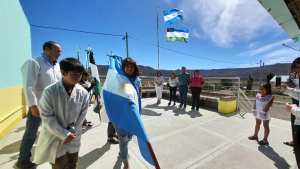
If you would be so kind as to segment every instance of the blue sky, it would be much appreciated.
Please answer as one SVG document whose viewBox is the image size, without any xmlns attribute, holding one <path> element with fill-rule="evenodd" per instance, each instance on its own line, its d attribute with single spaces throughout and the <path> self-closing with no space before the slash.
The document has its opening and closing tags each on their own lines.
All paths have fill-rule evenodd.
<svg viewBox="0 0 300 169">
<path fill-rule="evenodd" d="M 256 0 L 155 0 L 111 0 L 107 1 L 103 0 L 71 0 L 44 0 L 40 1 L 26 0 L 20 0 L 21 3 L 30 24 L 55 27 L 60 27 L 87 31 L 107 33 L 121 35 L 128 31 L 129 37 L 129 55 L 132 57 L 140 64 L 157 68 L 157 49 L 154 45 L 156 42 L 156 10 L 159 14 L 159 38 L 161 46 L 169 49 L 178 51 L 187 55 L 185 55 L 160 48 L 160 69 L 176 69 L 183 66 L 193 69 L 210 69 L 244 67 L 250 67 L 257 66 L 260 59 L 266 64 L 283 63 L 290 62 L 300 54 L 298 52 L 282 46 L 282 42 L 294 47 L 300 46 L 289 39 L 286 33 L 282 29 Z M 54 30 L 50 30 L 33 27 L 31 27 L 32 45 L 32 52 L 34 57 L 40 55 L 43 42 L 50 40 L 54 40 L 60 42 L 63 51 L 61 58 L 73 56 L 79 51 L 82 60 L 85 64 L 84 50 L 89 46 L 93 48 L 96 58 L 96 64 L 107 64 L 108 60 L 107 54 L 114 53 L 122 56 L 126 56 L 125 41 L 120 37 L 102 36 Z M 185 26 L 189 28 L 190 32 L 190 38 L 188 43 L 172 42 L 165 41 L 165 32 L 166 28 L 162 16 L 162 9 L 177 8 L 183 10 L 184 19 L 183 23 L 177 23 L 178 27 Z"/>
</svg>

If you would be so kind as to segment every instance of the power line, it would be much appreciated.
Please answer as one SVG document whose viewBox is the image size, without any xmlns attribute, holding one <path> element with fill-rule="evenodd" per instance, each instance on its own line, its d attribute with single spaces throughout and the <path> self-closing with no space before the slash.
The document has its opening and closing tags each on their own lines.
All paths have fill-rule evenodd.
<svg viewBox="0 0 300 169">
<path fill-rule="evenodd" d="M 124 35 L 116 34 L 105 33 L 99 32 L 86 31 L 82 30 L 72 29 L 59 27 L 45 26 L 41 25 L 29 24 L 33 27 L 45 29 L 55 30 L 66 31 L 72 32 L 83 33 L 96 35 L 111 36 L 120 37 L 124 37 Z"/>
<path fill-rule="evenodd" d="M 209 60 L 213 62 L 222 63 L 238 64 L 241 64 L 236 62 L 231 62 L 223 60 L 219 60 L 213 59 L 206 57 L 201 56 L 201 58 L 192 54 L 172 49 L 159 45 L 159 46 L 156 44 L 146 42 L 139 38 L 131 36 L 129 36 L 127 37 L 134 39 L 132 40 L 137 40 L 142 42 L 147 45 L 152 45 L 150 46 L 158 47 L 165 50 L 182 55 L 187 56 L 194 57 L 192 58 L 203 60 Z M 99 32 L 86 31 L 82 30 L 68 28 L 58 27 L 48 26 L 40 25 L 30 24 L 32 27 L 44 29 L 55 30 L 72 32 L 89 34 L 96 35 L 108 36 L 119 37 L 124 37 L 124 35 L 119 34 L 115 34 Z"/>
<path fill-rule="evenodd" d="M 210 58 L 201 56 L 201 58 L 192 54 L 191 54 L 184 52 L 168 48 L 160 45 L 159 48 L 176 53 L 181 55 L 193 57 L 193 58 L 203 60 L 209 60 L 213 62 L 222 63 L 238 64 L 241 64 L 236 62 L 232 62 L 221 60 L 212 59 Z M 142 41 L 144 44 L 153 46 L 157 47 L 157 44 L 149 43 L 151 42 L 146 42 L 142 40 L 139 38 L 133 37 L 131 36 L 129 37 L 135 40 Z"/>
</svg>

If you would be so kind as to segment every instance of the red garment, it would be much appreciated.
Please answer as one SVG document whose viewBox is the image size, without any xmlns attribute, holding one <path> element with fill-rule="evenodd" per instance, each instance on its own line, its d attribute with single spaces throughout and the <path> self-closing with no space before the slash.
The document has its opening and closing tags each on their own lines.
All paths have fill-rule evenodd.
<svg viewBox="0 0 300 169">
<path fill-rule="evenodd" d="M 202 87 L 204 83 L 204 77 L 203 79 L 202 75 L 198 74 L 200 75 L 193 74 L 190 78 L 190 83 L 191 81 L 190 86 L 193 87 L 198 87 L 202 88 Z"/>
</svg>

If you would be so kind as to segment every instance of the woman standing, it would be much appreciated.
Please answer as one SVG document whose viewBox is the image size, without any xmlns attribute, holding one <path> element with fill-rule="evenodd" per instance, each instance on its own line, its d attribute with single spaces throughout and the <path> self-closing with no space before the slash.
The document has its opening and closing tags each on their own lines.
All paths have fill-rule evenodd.
<svg viewBox="0 0 300 169">
<path fill-rule="evenodd" d="M 199 111 L 200 103 L 200 96 L 203 84 L 204 84 L 204 79 L 200 73 L 199 70 L 195 70 L 193 74 L 190 78 L 190 82 L 191 82 L 190 86 L 192 94 L 192 108 L 190 109 L 194 110 L 196 106 L 196 110 Z"/>
<path fill-rule="evenodd" d="M 159 105 L 161 102 L 163 87 L 164 79 L 161 72 L 159 71 L 157 71 L 156 76 L 154 80 L 156 93 L 157 99 L 157 104 Z"/>
<path fill-rule="evenodd" d="M 171 75 L 170 79 L 169 77 L 168 85 L 169 83 L 170 96 L 168 106 L 172 105 L 171 104 L 171 101 L 174 101 L 173 106 L 177 105 L 176 104 L 176 93 L 178 82 L 178 78 L 177 78 L 175 73 L 174 72 Z"/>
</svg>

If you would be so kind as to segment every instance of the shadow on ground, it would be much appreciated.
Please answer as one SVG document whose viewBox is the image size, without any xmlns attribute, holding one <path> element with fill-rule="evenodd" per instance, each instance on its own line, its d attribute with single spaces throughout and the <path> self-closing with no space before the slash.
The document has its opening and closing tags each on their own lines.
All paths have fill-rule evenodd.
<svg viewBox="0 0 300 169">
<path fill-rule="evenodd" d="M 273 148 L 269 146 L 259 146 L 258 149 L 262 154 L 263 152 L 263 154 L 274 162 L 274 166 L 278 168 L 279 169 L 289 169 L 291 167 L 284 158 L 280 156 L 277 152 L 275 152 Z"/>
<path fill-rule="evenodd" d="M 163 113 L 158 113 L 149 109 L 142 109 L 142 115 L 151 116 L 161 116 L 162 114 Z"/>
<path fill-rule="evenodd" d="M 79 157 L 78 169 L 85 169 L 87 168 L 100 158 L 110 149 L 110 145 L 111 144 L 107 143 L 102 146 L 102 147 L 94 149 L 94 150 L 88 153 L 83 156 Z"/>
</svg>

